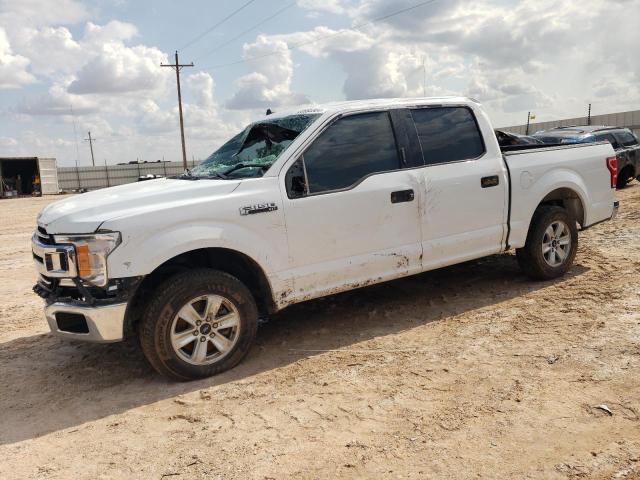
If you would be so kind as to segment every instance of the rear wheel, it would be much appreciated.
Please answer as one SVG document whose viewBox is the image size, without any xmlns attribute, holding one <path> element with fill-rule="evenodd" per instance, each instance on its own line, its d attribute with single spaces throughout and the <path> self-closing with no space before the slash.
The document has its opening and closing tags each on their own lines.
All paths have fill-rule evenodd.
<svg viewBox="0 0 640 480">
<path fill-rule="evenodd" d="M 541 206 L 535 211 L 529 230 L 525 246 L 516 250 L 517 260 L 524 273 L 533 278 L 543 280 L 551 279 L 561 276 L 569 269 L 573 262 L 577 251 L 578 241 L 578 236 L 576 224 L 565 209 L 555 206 Z"/>
<path fill-rule="evenodd" d="M 176 380 L 187 380 L 212 376 L 234 367 L 248 352 L 256 334 L 258 314 L 254 299 L 247 287 L 234 277 L 223 272 L 209 269 L 201 269 L 178 274 L 166 280 L 156 291 L 140 322 L 139 332 L 142 349 L 149 362 L 159 372 Z"/>
</svg>

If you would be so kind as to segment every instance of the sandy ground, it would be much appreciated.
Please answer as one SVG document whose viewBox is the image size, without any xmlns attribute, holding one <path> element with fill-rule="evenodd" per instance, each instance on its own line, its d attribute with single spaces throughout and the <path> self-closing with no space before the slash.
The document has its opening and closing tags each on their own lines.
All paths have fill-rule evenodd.
<svg viewBox="0 0 640 480">
<path fill-rule="evenodd" d="M 640 184 L 636 183 L 618 195 L 622 205 L 618 219 L 583 232 L 575 266 L 565 278 L 550 282 L 530 282 L 518 270 L 513 255 L 497 256 L 292 307 L 260 327 L 257 345 L 239 367 L 216 378 L 185 384 L 169 383 L 148 367 L 135 344 L 95 345 L 65 342 L 48 335 L 39 300 L 30 290 L 34 279 L 29 243 L 37 212 L 51 199 L 0 200 L 0 313 L 0 479 L 124 478 L 159 479 L 223 478 L 228 479 L 332 478 L 640 478 Z M 595 407 L 605 403 L 612 415 Z"/>
</svg>

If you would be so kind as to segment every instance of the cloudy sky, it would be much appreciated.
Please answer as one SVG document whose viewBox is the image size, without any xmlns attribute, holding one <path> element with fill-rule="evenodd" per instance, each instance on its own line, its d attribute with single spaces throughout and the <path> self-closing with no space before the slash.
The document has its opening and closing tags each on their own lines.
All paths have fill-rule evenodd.
<svg viewBox="0 0 640 480">
<path fill-rule="evenodd" d="M 267 107 L 277 110 L 295 104 L 346 99 L 450 95 L 469 95 L 483 102 L 497 126 L 524 123 L 529 109 L 541 120 L 583 115 L 591 102 L 595 114 L 640 108 L 640 0 L 431 0 L 254 0 L 219 26 L 215 26 L 249 0 L 87 0 L 0 0 L 0 155 L 56 156 L 60 165 L 91 164 L 88 146 L 83 140 L 90 129 L 95 139 L 96 160 L 111 163 L 134 160 L 181 159 L 174 71 L 159 64 L 171 61 L 177 48 L 184 63 L 195 62 L 195 68 L 185 68 L 182 73 L 188 158 L 203 158 Z"/>
</svg>

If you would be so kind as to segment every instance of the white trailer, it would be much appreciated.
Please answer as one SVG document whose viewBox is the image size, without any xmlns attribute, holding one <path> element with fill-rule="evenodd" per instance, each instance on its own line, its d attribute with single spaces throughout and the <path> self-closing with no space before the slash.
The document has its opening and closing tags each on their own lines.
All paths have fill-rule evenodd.
<svg viewBox="0 0 640 480">
<path fill-rule="evenodd" d="M 41 191 L 43 195 L 48 195 L 57 194 L 60 192 L 57 172 L 57 163 L 55 158 L 37 158 L 41 184 Z"/>
</svg>

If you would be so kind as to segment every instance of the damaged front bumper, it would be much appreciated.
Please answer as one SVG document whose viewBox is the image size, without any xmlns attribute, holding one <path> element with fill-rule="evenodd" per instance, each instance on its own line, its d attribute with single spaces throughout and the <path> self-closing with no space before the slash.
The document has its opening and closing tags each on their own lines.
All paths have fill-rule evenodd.
<svg viewBox="0 0 640 480">
<path fill-rule="evenodd" d="M 38 283 L 32 288 L 45 302 L 45 317 L 52 332 L 60 336 L 84 341 L 106 343 L 124 340 L 127 327 L 126 316 L 128 303 L 137 289 L 143 277 L 134 277 L 108 280 L 104 287 L 95 286 L 79 278 L 78 262 L 76 252 L 73 246 L 56 244 L 52 235 L 48 234 L 44 228 L 39 226 L 32 238 L 32 250 L 35 266 L 38 273 Z"/>
<path fill-rule="evenodd" d="M 52 333 L 62 337 L 88 342 L 107 343 L 122 341 L 125 337 L 127 330 L 127 305 L 140 284 L 143 277 L 135 277 L 111 280 L 107 288 L 88 287 L 77 279 L 64 280 L 42 277 L 32 290 L 45 300 L 45 317 Z"/>
<path fill-rule="evenodd" d="M 124 339 L 125 318 L 127 303 L 115 303 L 110 305 L 90 306 L 60 302 L 55 302 L 45 307 L 45 316 L 51 331 L 58 336 L 90 342 L 103 343 L 118 342 Z"/>
</svg>

